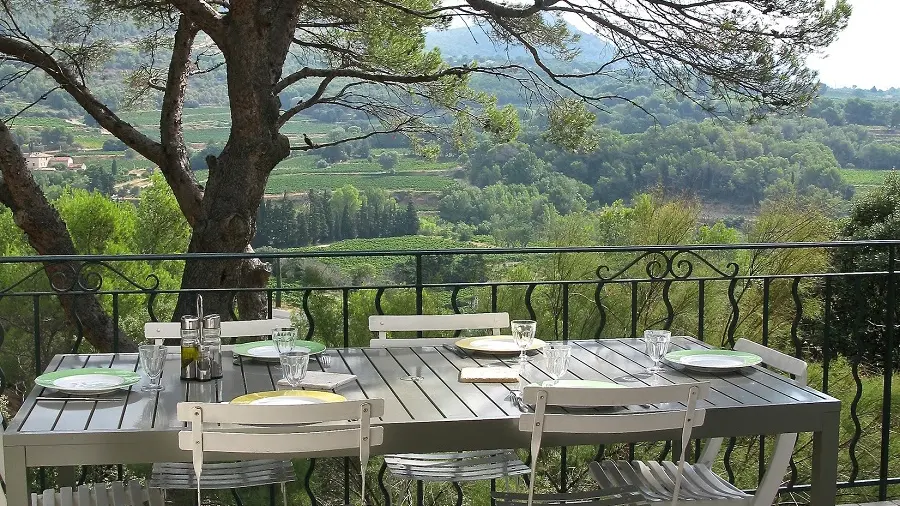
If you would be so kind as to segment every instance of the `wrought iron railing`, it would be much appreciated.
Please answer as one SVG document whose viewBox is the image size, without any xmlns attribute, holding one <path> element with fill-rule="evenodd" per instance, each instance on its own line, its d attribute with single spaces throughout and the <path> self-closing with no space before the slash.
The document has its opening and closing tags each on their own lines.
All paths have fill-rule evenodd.
<svg viewBox="0 0 900 506">
<path fill-rule="evenodd" d="M 371 337 L 364 322 L 369 314 L 502 311 L 539 320 L 539 338 L 565 339 L 637 336 L 645 328 L 668 328 L 720 346 L 731 346 L 738 337 L 750 338 L 811 362 L 813 386 L 844 400 L 838 487 L 851 503 L 870 498 L 884 500 L 897 493 L 891 487 L 900 483 L 900 464 L 891 462 L 892 446 L 900 447 L 891 430 L 897 425 L 891 405 L 894 370 L 900 355 L 895 349 L 896 257 L 900 241 L 861 242 L 433 250 L 427 251 L 317 251 L 240 254 L 0 257 L 0 384 L 14 403 L 54 353 L 90 351 L 82 321 L 64 318 L 58 297 L 97 297 L 112 319 L 113 345 L 142 337 L 143 322 L 170 319 L 185 259 L 258 258 L 273 265 L 272 281 L 264 289 L 227 289 L 233 301 L 244 292 L 265 293 L 268 314 L 280 307 L 293 309 L 308 338 L 320 340 L 331 346 L 360 346 Z M 670 442 L 660 444 L 587 449 L 560 449 L 553 473 L 545 468 L 544 486 L 564 492 L 585 482 L 581 460 L 619 454 L 630 458 L 637 454 L 663 458 L 672 451 Z M 406 282 L 373 282 L 321 281 L 322 276 L 296 275 L 304 258 L 327 262 L 371 261 L 383 264 L 408 262 Z M 744 489 L 752 489 L 764 471 L 771 438 L 730 439 L 719 466 L 724 475 Z M 307 463 L 302 482 L 311 504 L 321 503 L 323 492 L 349 497 L 352 470 L 339 460 L 330 464 Z M 783 488 L 786 496 L 801 500 L 808 483 L 810 442 L 802 437 Z M 487 278 L 435 280 L 430 268 L 462 257 L 486 262 Z M 343 486 L 316 485 L 314 470 L 334 465 L 343 472 Z M 397 499 L 397 489 L 385 483 L 383 467 L 375 478 L 385 504 Z M 445 494 L 461 501 L 462 492 Z M 431 496 L 443 502 L 444 490 Z M 239 317 L 233 303 L 230 317 Z"/>
</svg>

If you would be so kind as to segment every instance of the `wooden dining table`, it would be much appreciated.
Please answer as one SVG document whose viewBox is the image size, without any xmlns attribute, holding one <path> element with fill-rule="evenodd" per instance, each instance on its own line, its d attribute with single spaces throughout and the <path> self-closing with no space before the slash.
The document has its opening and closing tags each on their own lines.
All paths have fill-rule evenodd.
<svg viewBox="0 0 900 506">
<path fill-rule="evenodd" d="M 178 433 L 184 425 L 176 419 L 176 405 L 183 401 L 222 402 L 249 393 L 275 390 L 281 374 L 278 364 L 242 359 L 233 362 L 230 350 L 224 352 L 224 378 L 205 383 L 181 381 L 178 349 L 170 349 L 162 379 L 163 390 L 157 393 L 142 392 L 139 384 L 126 391 L 110 394 L 101 400 L 45 400 L 57 393 L 35 386 L 3 434 L 8 504 L 27 504 L 26 467 L 41 467 L 190 461 L 190 452 L 178 449 Z M 377 422 L 384 427 L 384 443 L 372 449 L 375 454 L 514 448 L 527 448 L 530 435 L 517 429 L 522 407 L 510 394 L 517 384 L 458 382 L 458 374 L 463 367 L 485 366 L 516 367 L 516 358 L 468 355 L 451 346 L 384 348 L 342 348 L 325 350 L 327 371 L 356 374 L 356 380 L 335 390 L 348 399 L 383 398 L 386 414 Z M 694 430 L 693 437 L 700 438 L 805 432 L 813 433 L 811 504 L 821 506 L 835 503 L 840 401 L 808 387 L 799 387 L 783 376 L 756 366 L 725 374 L 708 374 L 676 370 L 667 366 L 657 376 L 644 373 L 651 363 L 641 339 L 570 340 L 573 349 L 566 378 L 607 381 L 628 385 L 646 385 L 710 381 L 711 393 L 698 407 L 707 408 L 705 423 Z M 137 354 L 84 354 L 54 356 L 46 371 L 86 367 L 105 367 L 139 371 Z M 588 435 L 545 435 L 545 446 L 672 440 L 680 438 L 679 432 Z M 521 371 L 526 382 L 542 382 L 549 379 L 540 360 L 531 360 Z M 705 343 L 689 338 L 673 338 L 672 350 L 709 347 Z M 659 406 L 625 406 L 622 412 L 665 409 Z"/>
</svg>

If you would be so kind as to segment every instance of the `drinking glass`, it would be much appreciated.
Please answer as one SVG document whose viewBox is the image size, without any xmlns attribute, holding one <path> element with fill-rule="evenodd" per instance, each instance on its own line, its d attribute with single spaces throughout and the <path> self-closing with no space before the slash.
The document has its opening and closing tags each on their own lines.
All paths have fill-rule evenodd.
<svg viewBox="0 0 900 506">
<path fill-rule="evenodd" d="M 297 338 L 297 329 L 294 327 L 280 327 L 274 329 L 272 335 L 272 340 L 279 355 L 288 352 L 293 351 L 294 347 L 294 343 Z"/>
<path fill-rule="evenodd" d="M 555 385 L 562 376 L 566 375 L 569 360 L 571 355 L 571 345 L 556 343 L 550 343 L 542 350 L 546 357 L 546 363 L 547 373 L 552 379 L 551 385 Z"/>
<path fill-rule="evenodd" d="M 307 372 L 310 355 L 309 350 L 305 348 L 300 348 L 280 354 L 279 357 L 284 379 L 292 388 L 298 388 L 302 382 Z"/>
<path fill-rule="evenodd" d="M 150 380 L 150 384 L 143 386 L 141 390 L 150 392 L 162 390 L 161 377 L 167 353 L 167 349 L 164 345 L 150 344 L 139 345 L 139 360 L 143 370 Z"/>
<path fill-rule="evenodd" d="M 511 332 L 515 343 L 520 350 L 519 363 L 524 365 L 527 360 L 526 355 L 526 351 L 531 345 L 536 333 L 536 322 L 532 320 L 513 320 L 511 323 Z"/>
<path fill-rule="evenodd" d="M 664 356 L 668 351 L 671 339 L 671 332 L 664 330 L 647 330 L 643 333 L 646 345 L 647 354 L 653 362 L 653 367 L 646 368 L 648 373 L 655 374 L 662 370 L 659 364 Z"/>
</svg>

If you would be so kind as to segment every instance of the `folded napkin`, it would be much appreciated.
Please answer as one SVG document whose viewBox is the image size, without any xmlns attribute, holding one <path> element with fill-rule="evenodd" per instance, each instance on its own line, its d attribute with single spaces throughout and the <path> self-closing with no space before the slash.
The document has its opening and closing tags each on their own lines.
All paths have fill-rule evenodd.
<svg viewBox="0 0 900 506">
<path fill-rule="evenodd" d="M 307 371 L 306 375 L 299 386 L 299 388 L 314 390 L 333 390 L 356 380 L 356 375 L 348 374 L 323 372 L 317 371 Z M 283 378 L 276 383 L 280 387 L 291 387 Z"/>
<path fill-rule="evenodd" d="M 460 370 L 459 377 L 459 382 L 470 383 L 518 383 L 519 379 L 517 369 L 506 367 L 465 367 Z"/>
</svg>

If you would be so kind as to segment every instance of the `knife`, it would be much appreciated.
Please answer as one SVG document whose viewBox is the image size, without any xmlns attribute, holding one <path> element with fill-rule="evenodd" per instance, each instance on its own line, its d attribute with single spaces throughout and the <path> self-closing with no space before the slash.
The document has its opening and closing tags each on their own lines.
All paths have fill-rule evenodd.
<svg viewBox="0 0 900 506">
<path fill-rule="evenodd" d="M 448 344 L 444 344 L 443 348 L 453 353 L 457 356 L 461 358 L 469 358 L 468 355 L 463 352 L 458 346 Z"/>
</svg>

